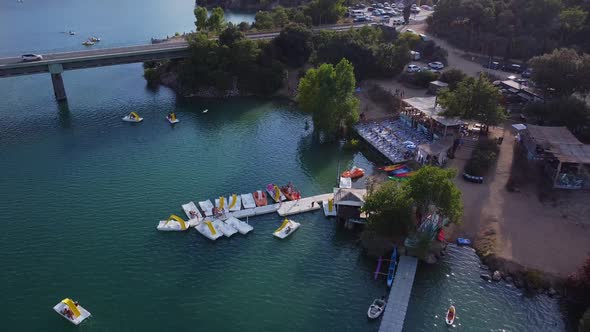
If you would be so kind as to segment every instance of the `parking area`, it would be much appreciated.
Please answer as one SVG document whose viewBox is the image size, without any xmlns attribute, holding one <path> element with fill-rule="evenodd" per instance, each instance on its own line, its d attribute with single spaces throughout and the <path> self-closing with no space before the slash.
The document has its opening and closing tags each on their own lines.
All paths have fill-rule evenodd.
<svg viewBox="0 0 590 332">
<path fill-rule="evenodd" d="M 401 2 L 378 2 L 363 4 L 358 4 L 349 8 L 346 15 L 354 22 L 370 22 L 383 24 L 391 26 L 404 26 L 406 23 L 411 24 L 423 21 L 431 14 L 432 14 L 433 8 L 425 5 L 419 7 L 415 4 L 412 4 L 409 22 L 404 22 L 403 14 L 404 4 Z"/>
</svg>

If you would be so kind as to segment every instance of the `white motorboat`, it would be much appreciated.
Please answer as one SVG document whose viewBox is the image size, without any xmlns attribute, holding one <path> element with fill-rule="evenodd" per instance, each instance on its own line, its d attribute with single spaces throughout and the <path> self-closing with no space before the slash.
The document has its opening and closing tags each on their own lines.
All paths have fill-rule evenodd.
<svg viewBox="0 0 590 332">
<path fill-rule="evenodd" d="M 250 225 L 234 217 L 231 217 L 226 220 L 225 219 L 225 223 L 234 228 L 241 234 L 245 235 L 246 234 L 253 230 L 253 227 Z"/>
<path fill-rule="evenodd" d="M 245 210 L 246 209 L 256 208 L 256 203 L 252 194 L 253 193 L 249 193 L 245 194 L 242 194 L 241 197 L 242 204 Z"/>
<path fill-rule="evenodd" d="M 276 237 L 283 239 L 289 236 L 293 233 L 300 227 L 300 223 L 298 223 L 289 219 L 285 219 L 282 225 L 272 234 Z"/>
<path fill-rule="evenodd" d="M 202 215 L 193 201 L 190 202 L 182 205 L 182 207 L 189 220 L 189 223 L 194 220 L 197 221 L 197 222 L 201 220 L 203 218 Z M 196 226 L 196 222 L 194 223 Z"/>
<path fill-rule="evenodd" d="M 95 43 L 98 42 L 102 41 L 101 40 L 99 37 L 93 36 L 88 39 L 88 40 Z"/>
<path fill-rule="evenodd" d="M 369 308 L 367 314 L 369 319 L 375 319 L 379 317 L 383 312 L 385 308 L 386 304 L 386 302 L 383 297 L 380 299 L 375 299 Z"/>
<path fill-rule="evenodd" d="M 211 221 L 212 220 L 204 220 L 206 221 L 202 222 L 196 226 L 195 227 L 196 230 L 204 236 L 214 241 L 223 235 L 222 233 L 216 230 Z"/>
<path fill-rule="evenodd" d="M 213 225 L 218 232 L 220 232 L 227 237 L 231 237 L 233 235 L 238 232 L 237 229 L 234 228 L 229 225 L 218 219 L 216 219 L 212 221 Z"/>
<path fill-rule="evenodd" d="M 157 227 L 157 230 L 162 231 L 184 231 L 188 230 L 189 226 L 190 225 L 181 218 L 175 215 L 171 215 L 167 220 L 164 220 L 160 221 Z"/>
<path fill-rule="evenodd" d="M 228 207 L 229 211 L 233 211 L 232 212 L 241 210 L 242 201 L 241 196 L 236 194 L 232 194 L 229 198 L 228 203 Z"/>
<path fill-rule="evenodd" d="M 67 33 L 69 33 L 69 35 L 75 35 L 76 33 L 77 32 L 71 30 Z"/>
<path fill-rule="evenodd" d="M 332 216 L 336 216 L 337 214 L 333 199 L 329 199 L 327 200 L 323 200 L 322 203 L 323 210 L 326 217 Z"/>
<path fill-rule="evenodd" d="M 226 197 L 221 196 L 221 197 L 215 199 L 215 206 L 220 213 L 225 213 L 229 212 L 228 203 L 228 201 Z"/>
<path fill-rule="evenodd" d="M 171 124 L 175 124 L 179 122 L 179 120 L 176 116 L 174 112 L 170 112 L 166 117 L 167 121 Z"/>
<path fill-rule="evenodd" d="M 72 323 L 78 325 L 87 318 L 91 316 L 90 312 L 83 308 L 79 303 L 68 298 L 65 298 L 60 302 L 53 307 L 54 311 Z"/>
<path fill-rule="evenodd" d="M 128 122 L 136 122 L 134 123 L 140 122 L 144 119 L 143 118 L 139 116 L 136 112 L 132 112 L 122 118 L 123 121 Z"/>
<path fill-rule="evenodd" d="M 96 43 L 88 40 L 86 42 L 85 40 L 82 44 L 82 45 L 87 46 L 92 46 Z"/>
<path fill-rule="evenodd" d="M 208 217 L 213 215 L 213 210 L 214 206 L 212 202 L 209 200 L 205 200 L 207 201 L 200 201 L 198 202 L 199 206 L 206 216 Z"/>
</svg>

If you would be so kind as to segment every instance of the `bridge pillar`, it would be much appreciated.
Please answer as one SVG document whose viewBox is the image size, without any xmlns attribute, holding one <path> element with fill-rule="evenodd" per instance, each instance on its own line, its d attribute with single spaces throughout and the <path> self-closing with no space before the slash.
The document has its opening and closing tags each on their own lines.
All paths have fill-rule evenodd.
<svg viewBox="0 0 590 332">
<path fill-rule="evenodd" d="M 63 70 L 63 66 L 60 64 L 49 64 L 49 71 L 51 74 L 55 97 L 57 101 L 62 101 L 67 99 L 64 85 L 62 76 Z"/>
</svg>

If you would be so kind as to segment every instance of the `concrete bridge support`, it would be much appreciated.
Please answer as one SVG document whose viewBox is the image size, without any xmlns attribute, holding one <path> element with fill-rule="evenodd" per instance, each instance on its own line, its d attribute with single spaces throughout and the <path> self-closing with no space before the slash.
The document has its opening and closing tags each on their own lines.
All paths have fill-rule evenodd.
<svg viewBox="0 0 590 332">
<path fill-rule="evenodd" d="M 54 90 L 55 97 L 57 101 L 63 101 L 67 99 L 64 85 L 62 76 L 63 70 L 63 66 L 60 64 L 49 64 L 49 71 L 51 74 L 52 82 Z"/>
</svg>

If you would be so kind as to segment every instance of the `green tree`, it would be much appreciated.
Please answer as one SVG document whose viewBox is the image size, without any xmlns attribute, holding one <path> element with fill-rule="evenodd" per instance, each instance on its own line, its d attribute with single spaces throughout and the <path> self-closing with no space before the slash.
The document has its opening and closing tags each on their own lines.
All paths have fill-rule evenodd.
<svg viewBox="0 0 590 332">
<path fill-rule="evenodd" d="M 222 45 L 231 45 L 237 41 L 244 39 L 244 35 L 239 29 L 237 26 L 230 22 L 227 26 L 222 32 L 219 36 L 219 43 Z"/>
<path fill-rule="evenodd" d="M 306 6 L 305 13 L 310 16 L 314 25 L 329 24 L 335 23 L 343 16 L 346 11 L 346 7 L 344 5 L 344 0 L 313 0 Z"/>
<path fill-rule="evenodd" d="M 353 66 L 348 60 L 342 59 L 335 67 L 331 64 L 323 64 L 317 69 L 313 68 L 307 71 L 306 75 L 300 80 L 297 99 L 301 108 L 305 111 L 312 114 L 314 125 L 316 130 L 316 134 L 323 132 L 328 139 L 336 138 L 342 125 L 351 125 L 358 120 L 358 115 L 359 101 L 354 95 L 354 91 L 356 83 Z"/>
<path fill-rule="evenodd" d="M 578 328 L 578 332 L 589 332 L 590 330 L 590 308 L 587 308 L 579 322 Z"/>
<path fill-rule="evenodd" d="M 313 50 L 312 37 L 312 33 L 310 29 L 302 25 L 291 24 L 284 28 L 279 35 L 272 42 L 276 52 L 277 58 L 289 66 L 294 67 L 299 67 L 306 63 Z"/>
<path fill-rule="evenodd" d="M 207 11 L 205 7 L 203 7 L 197 6 L 194 10 L 194 15 L 196 19 L 195 24 L 197 31 L 205 31 L 207 28 Z"/>
<path fill-rule="evenodd" d="M 412 201 L 407 196 L 401 185 L 397 182 L 393 181 L 389 181 L 384 183 L 375 191 L 368 195 L 362 209 L 368 216 L 367 220 L 370 229 L 383 236 L 405 236 L 414 231 L 414 221 L 412 211 Z"/>
<path fill-rule="evenodd" d="M 385 43 L 381 43 L 378 47 L 375 53 L 380 68 L 379 72 L 385 76 L 394 76 L 400 73 L 411 60 L 409 47 L 404 43 L 399 44 Z"/>
<path fill-rule="evenodd" d="M 580 56 L 574 49 L 555 49 L 553 52 L 532 58 L 528 63 L 533 70 L 532 79 L 546 95 L 553 94 L 557 96 L 570 96 L 573 92 L 587 93 L 590 87 L 588 83 L 588 77 L 584 76 L 590 71 L 588 67 L 590 63 L 588 55 Z"/>
<path fill-rule="evenodd" d="M 566 32 L 573 32 L 581 30 L 583 27 L 587 17 L 587 12 L 579 7 L 575 7 L 571 8 L 566 8 L 559 14 L 559 18 L 561 26 Z"/>
<path fill-rule="evenodd" d="M 207 22 L 207 26 L 210 31 L 217 32 L 221 31 L 225 26 L 226 22 L 225 21 L 224 12 L 222 8 L 220 7 L 215 7 L 211 12 L 211 14 L 208 19 Z"/>
<path fill-rule="evenodd" d="M 283 27 L 289 23 L 289 18 L 287 12 L 284 7 L 278 6 L 272 10 L 272 15 L 273 25 L 276 27 Z"/>
<path fill-rule="evenodd" d="M 487 130 L 490 125 L 496 125 L 505 119 L 505 114 L 499 103 L 500 95 L 498 89 L 489 81 L 485 75 L 482 74 L 476 79 L 469 77 L 458 84 L 455 90 L 444 89 L 440 92 L 438 101 L 445 109 L 444 116 L 459 117 L 466 120 L 473 120 L 485 125 Z"/>
<path fill-rule="evenodd" d="M 546 102 L 539 102 L 528 104 L 523 111 L 528 115 L 537 118 L 541 125 L 550 126 L 566 126 L 575 134 L 581 134 L 590 124 L 590 110 L 585 102 L 576 97 L 570 96 L 550 100 Z"/>
<path fill-rule="evenodd" d="M 447 83 L 450 90 L 454 90 L 460 82 L 464 80 L 467 76 L 466 74 L 459 69 L 454 68 L 445 71 L 442 73 L 439 79 L 441 81 Z"/>
<path fill-rule="evenodd" d="M 416 174 L 403 184 L 404 190 L 406 194 L 412 201 L 412 203 L 420 212 L 425 213 L 433 206 L 437 208 L 438 212 L 443 216 L 448 218 L 452 223 L 461 223 L 463 208 L 461 197 L 461 192 L 456 186 L 452 180 L 456 175 L 455 169 L 443 169 L 432 166 L 425 166 L 416 172 Z"/>
<path fill-rule="evenodd" d="M 256 29 L 263 30 L 268 30 L 272 28 L 273 28 L 273 23 L 274 25 L 272 14 L 266 11 L 258 11 L 255 16 L 255 21 L 254 25 Z"/>
</svg>

